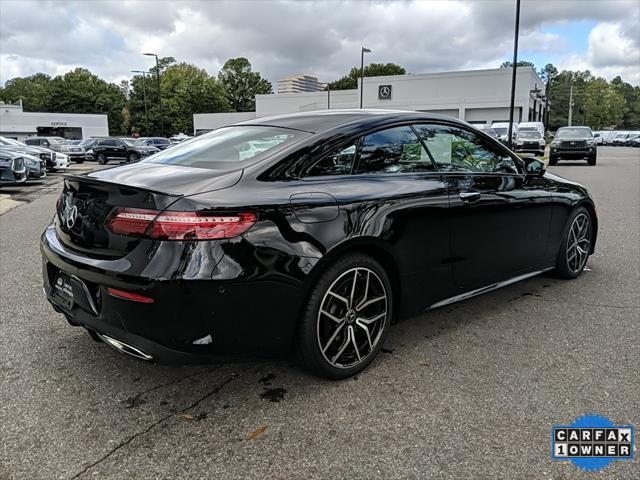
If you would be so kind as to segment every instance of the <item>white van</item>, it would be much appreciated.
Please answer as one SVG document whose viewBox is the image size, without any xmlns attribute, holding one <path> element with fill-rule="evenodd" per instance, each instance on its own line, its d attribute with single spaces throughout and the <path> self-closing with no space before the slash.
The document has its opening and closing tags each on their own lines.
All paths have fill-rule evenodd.
<svg viewBox="0 0 640 480">
<path fill-rule="evenodd" d="M 535 131 L 539 132 L 544 139 L 545 132 L 545 128 L 543 122 L 522 122 L 518 124 L 518 131 Z"/>
<path fill-rule="evenodd" d="M 508 144 L 508 136 L 509 122 L 495 122 L 490 126 L 496 133 L 498 135 L 498 139 L 504 144 Z M 518 124 L 514 122 L 512 130 L 512 141 L 516 139 L 518 131 Z"/>
</svg>

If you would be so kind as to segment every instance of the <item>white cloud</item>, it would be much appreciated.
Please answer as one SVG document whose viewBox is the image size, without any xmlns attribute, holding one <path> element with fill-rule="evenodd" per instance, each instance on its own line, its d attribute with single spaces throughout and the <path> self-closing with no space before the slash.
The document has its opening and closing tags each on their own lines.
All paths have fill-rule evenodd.
<svg viewBox="0 0 640 480">
<path fill-rule="evenodd" d="M 589 34 L 587 51 L 585 55 L 571 55 L 565 61 L 567 68 L 584 70 L 588 69 L 597 76 L 602 76 L 609 79 L 619 75 L 625 80 L 634 84 L 640 84 L 640 20 L 637 10 L 635 14 L 618 23 L 604 22 L 600 23 L 593 28 Z"/>
<path fill-rule="evenodd" d="M 215 74 L 228 58 L 242 56 L 249 58 L 254 67 L 273 82 L 285 75 L 301 72 L 315 74 L 325 81 L 337 78 L 359 63 L 360 46 L 365 45 L 374 51 L 366 57 L 370 62 L 395 62 L 416 73 L 420 72 L 494 67 L 511 57 L 514 8 L 512 2 L 499 0 L 420 2 L 390 2 L 236 1 L 232 2 L 172 1 L 60 1 L 36 2 L 1 0 L 0 5 L 0 81 L 41 71 L 55 75 L 77 66 L 83 66 L 112 82 L 130 76 L 129 70 L 150 67 L 154 59 L 140 55 L 145 50 L 196 64 Z M 620 74 L 628 81 L 639 83 L 638 64 L 638 1 L 523 0 L 520 43 L 522 52 L 563 58 L 560 69 L 578 65 L 609 77 Z M 559 34 L 548 33 L 544 28 L 574 20 L 591 20 L 598 23 L 589 37 L 589 47 L 583 56 L 571 51 L 570 40 Z"/>
</svg>

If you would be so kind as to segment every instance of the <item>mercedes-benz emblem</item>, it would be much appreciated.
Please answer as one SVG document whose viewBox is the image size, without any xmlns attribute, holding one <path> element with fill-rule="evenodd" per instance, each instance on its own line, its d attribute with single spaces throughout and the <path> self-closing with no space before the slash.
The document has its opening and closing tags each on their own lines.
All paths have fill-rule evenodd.
<svg viewBox="0 0 640 480">
<path fill-rule="evenodd" d="M 65 216 L 65 223 L 68 229 L 71 230 L 74 226 L 76 222 L 78 214 L 78 210 L 76 205 L 75 207 L 75 205 L 66 211 Z"/>
<path fill-rule="evenodd" d="M 391 85 L 381 85 L 379 86 L 378 95 L 379 99 L 391 99 L 391 95 L 392 89 Z"/>
</svg>

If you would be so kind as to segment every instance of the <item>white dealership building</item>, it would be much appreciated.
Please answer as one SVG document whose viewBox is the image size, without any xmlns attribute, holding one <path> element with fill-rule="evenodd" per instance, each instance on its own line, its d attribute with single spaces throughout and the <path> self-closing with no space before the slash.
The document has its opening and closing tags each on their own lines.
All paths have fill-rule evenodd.
<svg viewBox="0 0 640 480">
<path fill-rule="evenodd" d="M 512 73 L 510 68 L 372 77 L 364 78 L 363 108 L 411 110 L 437 113 L 464 120 L 473 124 L 490 124 L 494 122 L 508 122 Z M 351 90 L 256 95 L 256 112 L 208 114 L 194 114 L 194 132 L 213 129 L 236 122 L 270 115 L 317 110 L 360 108 L 360 88 Z M 532 67 L 518 67 L 517 72 L 514 121 L 543 121 L 545 114 L 544 83 Z"/>
<path fill-rule="evenodd" d="M 44 113 L 40 112 L 24 112 L 21 102 L 14 104 L 0 103 L 0 135 L 21 140 L 33 136 L 58 136 L 70 139 L 81 139 L 93 137 L 105 137 L 109 135 L 107 114 Z"/>
</svg>

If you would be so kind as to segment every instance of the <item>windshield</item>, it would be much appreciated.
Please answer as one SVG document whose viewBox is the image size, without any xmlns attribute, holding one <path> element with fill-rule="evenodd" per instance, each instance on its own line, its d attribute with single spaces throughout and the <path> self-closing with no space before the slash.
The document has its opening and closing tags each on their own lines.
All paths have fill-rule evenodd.
<svg viewBox="0 0 640 480">
<path fill-rule="evenodd" d="M 96 139 L 86 139 L 79 143 L 79 147 L 80 146 L 84 147 L 92 145 L 96 142 Z"/>
<path fill-rule="evenodd" d="M 47 137 L 47 140 L 52 144 L 66 144 L 66 140 L 60 137 Z"/>
<path fill-rule="evenodd" d="M 518 138 L 531 139 L 538 139 L 542 138 L 541 134 L 539 132 L 535 131 L 520 131 L 518 134 Z"/>
<path fill-rule="evenodd" d="M 573 139 L 592 138 L 592 134 L 590 128 L 581 127 L 575 128 L 562 128 L 558 130 L 556 134 L 556 138 L 563 139 Z"/>
<path fill-rule="evenodd" d="M 126 145 L 131 146 L 145 146 L 145 145 L 142 141 L 135 139 L 127 138 L 123 138 L 121 139 Z"/>
<path fill-rule="evenodd" d="M 305 132 L 276 127 L 264 126 L 248 126 L 237 126 L 225 127 L 176 145 L 170 149 L 165 150 L 142 162 L 161 163 L 219 170 L 229 170 L 244 167 L 277 152 L 309 135 Z"/>
<path fill-rule="evenodd" d="M 508 133 L 508 129 L 503 127 L 493 127 L 493 128 L 497 135 L 502 136 L 500 135 L 505 135 Z"/>
</svg>

